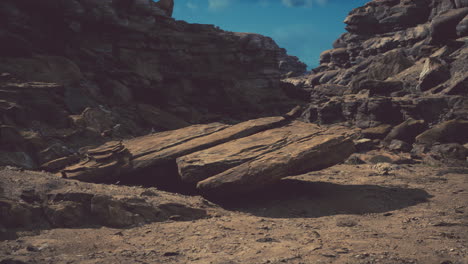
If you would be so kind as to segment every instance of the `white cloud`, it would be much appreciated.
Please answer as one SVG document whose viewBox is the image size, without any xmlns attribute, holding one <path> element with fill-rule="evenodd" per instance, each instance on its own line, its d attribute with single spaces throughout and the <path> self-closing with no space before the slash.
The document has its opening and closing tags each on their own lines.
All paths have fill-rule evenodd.
<svg viewBox="0 0 468 264">
<path fill-rule="evenodd" d="M 208 8 L 213 11 L 216 11 L 224 9 L 235 3 L 247 3 L 258 4 L 263 7 L 267 7 L 271 4 L 276 2 L 277 3 L 279 2 L 288 7 L 310 7 L 316 5 L 323 6 L 329 2 L 329 0 L 208 0 Z M 194 9 L 193 7 L 197 7 L 197 5 L 190 1 L 187 3 L 187 7 Z"/>
<path fill-rule="evenodd" d="M 231 0 L 208 0 L 208 8 L 211 10 L 218 10 L 223 9 L 227 7 L 231 4 Z"/>
<path fill-rule="evenodd" d="M 313 0 L 282 0 L 282 3 L 287 6 L 290 7 L 309 7 L 313 4 Z"/>
</svg>

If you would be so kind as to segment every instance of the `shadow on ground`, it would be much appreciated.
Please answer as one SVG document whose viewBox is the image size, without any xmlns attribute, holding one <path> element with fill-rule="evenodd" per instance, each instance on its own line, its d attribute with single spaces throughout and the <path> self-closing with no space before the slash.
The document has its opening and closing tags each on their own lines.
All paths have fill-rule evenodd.
<svg viewBox="0 0 468 264">
<path fill-rule="evenodd" d="M 341 214 L 357 214 L 382 213 L 408 207 L 426 202 L 432 196 L 422 189 L 417 189 L 394 187 L 386 187 L 374 185 L 344 185 L 322 182 L 311 182 L 292 179 L 286 179 L 275 185 L 267 188 L 260 192 L 253 194 L 221 202 L 222 206 L 229 210 L 236 210 L 262 217 L 277 218 L 293 218 L 298 217 L 311 218 Z"/>
</svg>

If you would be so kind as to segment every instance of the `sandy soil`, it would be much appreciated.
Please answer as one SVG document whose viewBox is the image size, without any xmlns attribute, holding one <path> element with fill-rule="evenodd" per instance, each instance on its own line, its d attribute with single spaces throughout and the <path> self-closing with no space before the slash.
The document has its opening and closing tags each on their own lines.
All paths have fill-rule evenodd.
<svg viewBox="0 0 468 264">
<path fill-rule="evenodd" d="M 27 263 L 192 263 L 200 264 L 269 263 L 442 263 L 468 263 L 468 170 L 430 167 L 419 165 L 391 165 L 386 176 L 370 165 L 340 165 L 324 170 L 286 179 L 279 184 L 253 196 L 240 197 L 211 212 L 208 218 L 191 221 L 169 221 L 149 224 L 126 229 L 98 228 L 60 229 L 26 231 L 18 233 L 19 239 L 0 241 L 0 263 L 23 263 L 8 261 L 13 259 Z"/>
</svg>

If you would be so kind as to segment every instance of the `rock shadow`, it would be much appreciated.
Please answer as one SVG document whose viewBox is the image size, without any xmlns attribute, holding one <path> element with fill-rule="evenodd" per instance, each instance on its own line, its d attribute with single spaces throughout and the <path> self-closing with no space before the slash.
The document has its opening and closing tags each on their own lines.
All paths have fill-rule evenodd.
<svg viewBox="0 0 468 264">
<path fill-rule="evenodd" d="M 345 185 L 323 182 L 311 182 L 294 179 L 284 179 L 280 183 L 268 187 L 261 191 L 240 197 L 236 197 L 229 200 L 215 201 L 226 209 L 244 212 L 262 217 L 275 218 L 312 218 L 342 214 L 353 214 L 360 215 L 372 213 L 382 213 L 412 206 L 426 202 L 431 196 L 425 191 L 421 189 L 394 187 L 389 187 L 374 185 Z"/>
</svg>

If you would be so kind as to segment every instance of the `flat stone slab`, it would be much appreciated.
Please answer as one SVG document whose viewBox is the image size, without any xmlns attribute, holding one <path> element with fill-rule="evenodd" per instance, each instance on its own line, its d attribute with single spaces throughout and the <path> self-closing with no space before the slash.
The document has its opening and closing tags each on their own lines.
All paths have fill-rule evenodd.
<svg viewBox="0 0 468 264">
<path fill-rule="evenodd" d="M 247 136 L 282 125 L 288 120 L 284 117 L 266 117 L 240 123 L 232 126 L 219 123 L 215 123 L 200 125 L 195 125 L 175 130 L 152 134 L 145 136 L 119 142 L 112 141 L 93 149 L 88 150 L 84 159 L 77 163 L 69 166 L 61 170 L 62 176 L 68 178 L 91 182 L 100 182 L 116 180 L 122 175 L 130 174 L 138 170 L 153 167 L 170 162 L 175 163 L 178 157 L 233 140 Z M 152 175 L 155 177 L 163 177 L 160 175 Z"/>
<path fill-rule="evenodd" d="M 114 182 L 118 181 L 139 183 L 144 182 L 148 184 L 165 183 L 196 185 L 203 195 L 223 197 L 256 190 L 280 180 L 285 177 L 325 168 L 343 161 L 356 150 L 351 138 L 355 131 L 346 127 L 336 126 L 328 128 L 299 121 L 291 121 L 289 116 L 283 117 L 269 117 L 252 120 L 233 125 L 217 123 L 190 126 L 176 130 L 153 134 L 119 142 L 113 141 L 92 149 L 88 149 L 80 161 L 68 166 L 60 171 L 62 177 L 91 182 Z"/>
<path fill-rule="evenodd" d="M 138 157 L 151 153 L 156 152 L 193 139 L 199 137 L 205 136 L 229 127 L 229 125 L 218 123 L 210 123 L 212 124 L 195 125 L 175 130 L 152 134 L 121 142 L 112 141 L 98 147 L 87 150 L 85 157 L 79 162 L 69 166 L 61 170 L 61 175 L 67 178 L 90 182 L 101 182 L 117 180 L 119 175 L 130 172 L 133 169 L 132 160 Z"/>
<path fill-rule="evenodd" d="M 133 156 L 133 159 L 137 159 L 155 153 L 165 150 L 192 140 L 197 138 L 206 136 L 230 127 L 231 126 L 220 123 L 212 123 L 210 124 L 194 125 L 180 129 L 156 133 L 132 139 L 123 141 L 123 143 Z"/>
<path fill-rule="evenodd" d="M 227 127 L 218 131 L 202 137 L 198 137 L 191 140 L 182 141 L 169 147 L 160 148 L 154 145 L 155 141 L 160 142 L 159 135 L 157 135 L 144 139 L 138 139 L 125 142 L 133 156 L 133 168 L 137 169 L 151 167 L 177 158 L 191 153 L 224 143 L 229 141 L 248 136 L 266 130 L 283 125 L 286 120 L 284 117 L 265 117 L 267 118 L 262 118 L 251 120 Z M 178 136 L 176 131 L 172 131 L 171 136 L 176 137 Z M 134 146 L 138 144 L 138 148 Z"/>
<path fill-rule="evenodd" d="M 326 168 L 341 162 L 355 151 L 354 145 L 351 139 L 340 135 L 321 135 L 291 144 L 285 147 L 245 163 L 202 181 L 197 184 L 197 189 L 204 195 L 212 197 L 221 198 L 235 195 L 241 193 L 254 191 L 261 188 L 266 185 L 274 183 L 285 177 L 297 175 L 308 172 Z"/>
<path fill-rule="evenodd" d="M 177 163 L 179 174 L 184 182 L 191 183 L 195 183 L 220 173 L 231 168 L 284 147 L 295 142 L 308 139 L 318 134 L 324 130 L 317 125 L 298 121 L 295 121 L 283 127 L 278 128 L 265 131 L 219 145 L 178 158 Z"/>
</svg>

